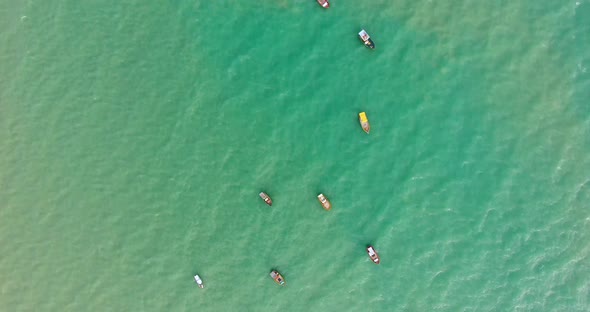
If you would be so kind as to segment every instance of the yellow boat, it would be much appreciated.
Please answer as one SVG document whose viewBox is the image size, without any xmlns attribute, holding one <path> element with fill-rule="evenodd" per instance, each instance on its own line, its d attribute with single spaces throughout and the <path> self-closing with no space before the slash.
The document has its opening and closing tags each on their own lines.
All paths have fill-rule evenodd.
<svg viewBox="0 0 590 312">
<path fill-rule="evenodd" d="M 359 122 L 363 130 L 368 134 L 370 131 L 370 125 L 365 112 L 361 112 L 360 114 L 359 112 Z"/>
</svg>

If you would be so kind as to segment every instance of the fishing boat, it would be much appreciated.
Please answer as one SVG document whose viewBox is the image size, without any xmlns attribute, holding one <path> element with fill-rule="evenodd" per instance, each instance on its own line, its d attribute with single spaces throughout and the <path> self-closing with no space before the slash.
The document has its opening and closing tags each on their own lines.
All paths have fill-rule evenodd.
<svg viewBox="0 0 590 312">
<path fill-rule="evenodd" d="M 329 4 L 328 0 L 317 0 L 318 4 L 324 8 L 329 8 L 330 4 Z"/>
<path fill-rule="evenodd" d="M 372 261 L 376 264 L 379 264 L 380 262 L 380 261 L 379 257 L 377 253 L 373 247 L 374 246 L 368 246 L 367 248 L 367 252 Z"/>
<path fill-rule="evenodd" d="M 272 206 L 272 199 L 264 192 L 260 192 L 259 195 L 264 201 L 264 202 L 270 206 Z"/>
<path fill-rule="evenodd" d="M 195 281 L 199 287 L 200 288 L 204 288 L 204 285 L 200 277 L 198 276 L 200 275 L 195 275 L 194 278 Z"/>
<path fill-rule="evenodd" d="M 284 278 L 282 276 L 278 271 L 274 270 L 273 269 L 270 273 L 270 275 L 276 283 L 282 286 L 285 284 Z"/>
<path fill-rule="evenodd" d="M 360 39 L 361 39 L 367 48 L 373 49 L 375 48 L 375 44 L 374 43 L 367 32 L 363 29 L 358 34 Z"/>
<path fill-rule="evenodd" d="M 363 130 L 368 134 L 369 134 L 370 130 L 370 124 L 367 117 L 365 112 L 361 112 L 360 114 L 359 112 L 359 122 Z"/>
<path fill-rule="evenodd" d="M 331 208 L 331 204 L 329 200 L 322 194 L 319 194 L 317 197 L 319 201 L 324 209 L 329 211 Z"/>
</svg>

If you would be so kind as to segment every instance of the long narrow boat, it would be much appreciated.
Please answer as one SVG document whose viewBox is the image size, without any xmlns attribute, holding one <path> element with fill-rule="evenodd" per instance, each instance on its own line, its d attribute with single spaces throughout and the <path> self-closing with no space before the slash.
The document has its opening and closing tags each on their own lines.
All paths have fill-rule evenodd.
<svg viewBox="0 0 590 312">
<path fill-rule="evenodd" d="M 380 262 L 380 261 L 379 257 L 377 253 L 373 247 L 374 246 L 368 246 L 367 248 L 367 252 L 372 261 L 376 264 L 379 264 Z"/>
<path fill-rule="evenodd" d="M 282 286 L 285 284 L 284 278 L 282 276 L 278 271 L 274 270 L 273 269 L 270 273 L 271 278 L 278 284 Z"/>
<path fill-rule="evenodd" d="M 358 34 L 360 39 L 362 40 L 366 47 L 370 48 L 371 49 L 375 49 L 375 45 L 374 43 L 367 32 L 363 29 Z"/>
<path fill-rule="evenodd" d="M 264 192 L 260 192 L 259 195 L 264 201 L 267 205 L 272 206 L 272 199 Z"/>
<path fill-rule="evenodd" d="M 370 130 L 370 124 L 367 117 L 365 112 L 361 112 L 360 114 L 359 112 L 359 122 L 363 130 L 368 134 L 369 134 Z"/>
<path fill-rule="evenodd" d="M 200 275 L 195 275 L 194 278 L 195 281 L 199 287 L 200 288 L 204 288 L 204 285 L 200 277 L 198 276 Z"/>
<path fill-rule="evenodd" d="M 329 211 L 331 208 L 331 204 L 329 200 L 322 194 L 319 194 L 317 197 L 319 201 L 324 209 Z"/>
<path fill-rule="evenodd" d="M 330 6 L 329 2 L 327 1 L 329 0 L 317 0 L 318 4 L 324 8 L 329 8 Z"/>
</svg>

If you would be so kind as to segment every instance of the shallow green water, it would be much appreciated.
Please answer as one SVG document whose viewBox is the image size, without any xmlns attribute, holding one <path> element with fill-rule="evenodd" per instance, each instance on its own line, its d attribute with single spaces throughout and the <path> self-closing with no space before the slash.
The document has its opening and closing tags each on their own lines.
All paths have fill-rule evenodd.
<svg viewBox="0 0 590 312">
<path fill-rule="evenodd" d="M 331 1 L 333 7 L 325 11 L 311 0 L 265 2 L 187 1 L 164 3 L 62 0 L 58 1 L 0 2 L 0 255 L 0 311 L 588 311 L 590 294 L 590 175 L 590 77 L 590 3 L 586 1 L 490 1 Z M 375 52 L 364 48 L 355 35 L 364 27 L 377 43 Z M 357 123 L 357 112 L 366 110 L 372 126 L 370 135 L 364 134 Z M 288 280 L 285 288 L 276 286 L 267 274 L 276 267 Z M 373 266 L 363 249 L 373 243 L 383 262 Z M 315 197 L 320 191 L 329 196 L 334 208 L 323 212 Z M 256 194 L 264 189 L 276 202 L 270 209 Z M 207 286 L 199 290 L 191 278 L 198 272 Z"/>
</svg>

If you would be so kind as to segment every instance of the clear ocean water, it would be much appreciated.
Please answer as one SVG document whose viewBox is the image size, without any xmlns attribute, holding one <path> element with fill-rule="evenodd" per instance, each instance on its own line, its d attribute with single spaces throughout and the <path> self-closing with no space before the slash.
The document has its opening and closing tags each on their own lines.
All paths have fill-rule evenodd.
<svg viewBox="0 0 590 312">
<path fill-rule="evenodd" d="M 2 1 L 0 8 L 0 311 L 575 311 L 590 311 L 590 0 L 485 1 L 331 0 L 332 7 L 325 11 L 312 0 L 242 1 Z M 367 50 L 355 35 L 364 27 L 376 42 L 376 51 Z M 358 111 L 366 111 L 372 126 L 369 136 L 362 132 L 357 121 Z M 381 255 L 382 264 L 372 265 L 363 248 L 372 243 Z M 288 285 L 279 288 L 267 275 L 273 267 L 283 273 Z M 333 202 L 332 212 L 323 211 L 315 197 L 321 191 Z M 271 194 L 275 204 L 268 208 L 256 195 L 262 190 Z M 198 290 L 191 276 L 199 273 L 207 287 Z"/>
</svg>

